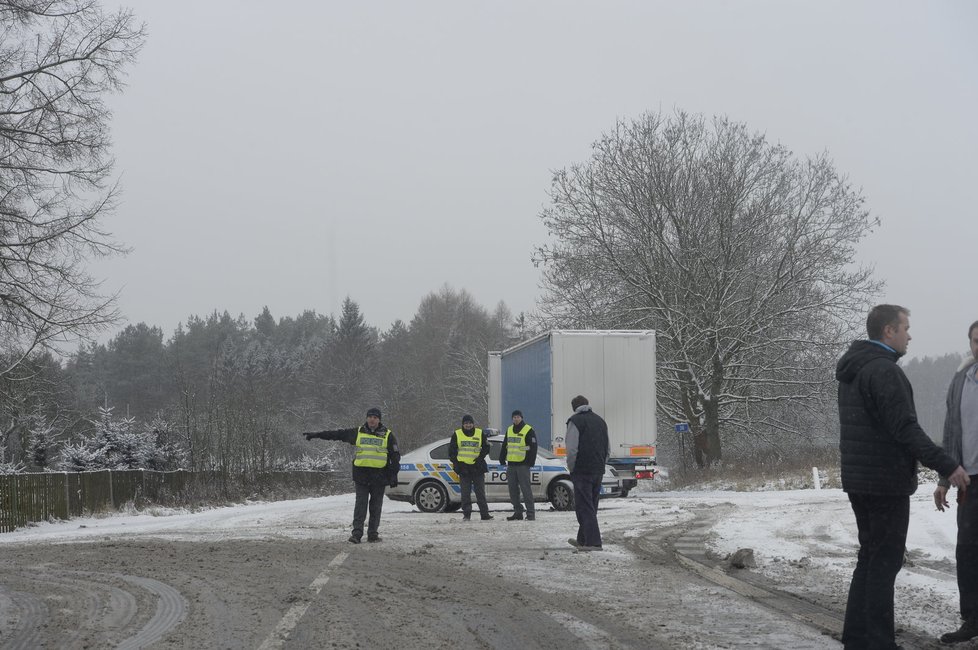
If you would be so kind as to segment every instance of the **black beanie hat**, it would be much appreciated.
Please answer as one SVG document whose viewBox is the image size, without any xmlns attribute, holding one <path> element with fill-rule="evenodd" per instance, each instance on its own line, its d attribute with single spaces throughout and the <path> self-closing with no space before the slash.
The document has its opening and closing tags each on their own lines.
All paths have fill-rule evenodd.
<svg viewBox="0 0 978 650">
<path fill-rule="evenodd" d="M 519 410 L 514 410 L 512 413 L 511 417 L 519 416 L 522 418 L 523 416 L 522 412 Z"/>
<path fill-rule="evenodd" d="M 366 415 L 367 417 L 374 416 L 381 418 L 381 410 L 376 407 L 372 407 L 367 410 Z"/>
<path fill-rule="evenodd" d="M 462 422 L 463 426 L 467 421 L 474 424 L 474 420 L 472 416 L 467 414 L 462 416 Z"/>
</svg>

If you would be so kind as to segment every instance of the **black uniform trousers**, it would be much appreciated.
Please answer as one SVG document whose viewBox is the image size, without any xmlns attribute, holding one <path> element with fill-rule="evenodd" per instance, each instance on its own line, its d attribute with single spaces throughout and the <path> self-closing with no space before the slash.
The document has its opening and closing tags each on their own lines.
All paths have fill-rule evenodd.
<svg viewBox="0 0 978 650">
<path fill-rule="evenodd" d="M 960 604 L 960 612 L 962 619 L 978 623 L 978 475 L 971 475 L 971 484 L 965 494 L 965 498 L 957 502 L 957 539 L 956 552 L 957 576 Z"/>
<path fill-rule="evenodd" d="M 377 537 L 385 492 L 386 485 L 381 482 L 368 484 L 355 483 L 355 491 L 356 497 L 354 511 L 353 529 L 352 534 L 360 539 L 363 534 L 363 526 L 369 510 L 369 519 L 367 529 L 368 539 Z"/>
<path fill-rule="evenodd" d="M 894 597 L 895 579 L 903 564 L 909 520 L 910 497 L 851 493 L 848 495 L 856 520 L 860 547 L 850 586 L 844 623 L 842 640 L 846 650 L 891 650 L 895 648 Z"/>
<path fill-rule="evenodd" d="M 470 516 L 472 511 L 471 495 L 474 487 L 478 506 L 481 516 L 484 518 L 489 516 L 489 510 L 485 490 L 485 474 L 481 472 L 469 473 L 458 473 L 461 492 L 461 503 L 462 511 L 464 516 Z"/>
</svg>

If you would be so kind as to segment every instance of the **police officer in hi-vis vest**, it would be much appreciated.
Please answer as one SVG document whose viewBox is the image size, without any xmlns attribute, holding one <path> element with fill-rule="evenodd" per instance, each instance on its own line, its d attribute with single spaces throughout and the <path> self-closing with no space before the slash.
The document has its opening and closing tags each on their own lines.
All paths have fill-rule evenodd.
<svg viewBox="0 0 978 650">
<path fill-rule="evenodd" d="M 500 464 L 508 466 L 507 477 L 510 499 L 514 509 L 514 514 L 506 519 L 510 521 L 524 519 L 524 507 L 520 500 L 521 491 L 525 505 L 526 519 L 531 521 L 535 519 L 534 501 L 532 492 L 530 471 L 536 460 L 538 446 L 535 432 L 531 426 L 524 422 L 522 412 L 515 409 L 512 414 L 512 424 L 508 429 L 500 451 Z"/>
<path fill-rule="evenodd" d="M 352 533 L 348 542 L 359 544 L 363 535 L 363 525 L 369 509 L 369 519 L 367 529 L 367 542 L 381 542 L 378 532 L 386 486 L 396 487 L 398 470 L 400 466 L 400 453 L 395 436 L 381 421 L 381 411 L 377 408 L 371 408 L 367 411 L 365 425 L 355 428 L 303 433 L 307 440 L 314 438 L 346 442 L 356 447 L 352 471 L 356 495 Z"/>
<path fill-rule="evenodd" d="M 453 464 L 453 469 L 459 477 L 461 492 L 463 520 L 470 521 L 472 508 L 471 499 L 471 490 L 475 489 L 476 497 L 482 520 L 490 520 L 494 518 L 489 514 L 485 491 L 485 474 L 488 470 L 485 459 L 490 450 L 490 444 L 482 429 L 475 427 L 473 417 L 465 414 L 462 419 L 462 428 L 455 431 L 450 441 L 449 450 L 449 457 Z"/>
</svg>

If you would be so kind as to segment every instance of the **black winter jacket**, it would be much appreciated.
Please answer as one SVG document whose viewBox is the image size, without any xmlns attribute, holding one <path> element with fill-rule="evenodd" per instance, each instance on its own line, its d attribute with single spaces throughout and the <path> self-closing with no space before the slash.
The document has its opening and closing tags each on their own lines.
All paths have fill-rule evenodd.
<svg viewBox="0 0 978 650">
<path fill-rule="evenodd" d="M 911 384 L 896 362 L 900 355 L 872 342 L 863 340 L 854 342 L 838 362 L 836 370 L 840 424 L 840 447 L 843 490 L 850 493 L 899 496 L 913 494 L 917 487 L 917 461 L 947 477 L 958 465 L 934 443 L 921 428 L 917 421 Z"/>
<path fill-rule="evenodd" d="M 391 432 L 388 438 L 388 463 L 386 468 L 375 468 L 352 466 L 352 477 L 355 483 L 365 485 L 391 484 L 397 481 L 397 477 L 400 466 L 400 454 L 398 445 L 395 435 Z M 316 433 L 309 437 L 345 442 L 352 445 L 356 445 L 356 441 L 360 428 L 369 433 L 369 427 L 365 424 L 358 428 L 327 430 Z M 389 429 L 381 423 L 373 433 L 382 434 Z"/>
</svg>

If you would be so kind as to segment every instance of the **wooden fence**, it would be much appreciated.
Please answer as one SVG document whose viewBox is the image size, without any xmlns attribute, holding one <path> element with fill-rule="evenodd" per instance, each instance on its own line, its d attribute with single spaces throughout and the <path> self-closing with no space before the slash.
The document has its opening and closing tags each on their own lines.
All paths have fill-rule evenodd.
<svg viewBox="0 0 978 650">
<path fill-rule="evenodd" d="M 217 471 L 210 472 L 126 470 L 104 470 L 91 472 L 36 473 L 0 475 L 0 533 L 12 531 L 29 523 L 57 519 L 65 520 L 74 517 L 118 509 L 129 503 L 139 506 L 152 503 L 166 505 L 185 505 L 193 502 L 196 495 L 211 501 L 215 495 L 229 496 L 228 486 L 234 484 L 250 493 L 263 493 L 279 491 L 324 489 L 329 493 L 336 492 L 338 483 L 350 487 L 330 472 L 266 472 L 246 481 L 239 477 L 232 477 Z"/>
</svg>

